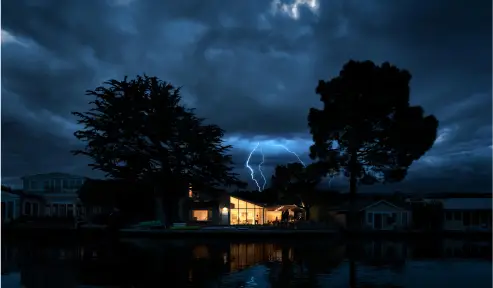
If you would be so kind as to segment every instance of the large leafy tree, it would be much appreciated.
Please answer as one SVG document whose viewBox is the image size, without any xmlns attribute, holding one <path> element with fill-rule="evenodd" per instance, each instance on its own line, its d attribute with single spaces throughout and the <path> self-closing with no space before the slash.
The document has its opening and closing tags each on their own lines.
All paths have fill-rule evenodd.
<svg viewBox="0 0 493 288">
<path fill-rule="evenodd" d="M 79 118 L 78 123 L 84 125 L 82 129 L 75 132 L 75 136 L 86 144 L 84 149 L 73 151 L 74 154 L 86 155 L 92 159 L 91 168 L 105 172 L 110 178 L 130 180 L 150 184 L 155 188 L 157 212 L 162 213 L 162 198 L 167 206 L 165 210 L 176 219 L 177 201 L 186 196 L 190 183 L 201 183 L 203 187 L 244 185 L 233 172 L 231 155 L 228 154 L 230 146 L 223 143 L 224 131 L 216 125 L 204 124 L 204 120 L 197 117 L 192 110 L 181 104 L 180 90 L 172 85 L 162 81 L 155 77 L 139 76 L 129 81 L 126 77 L 122 81 L 110 80 L 94 90 L 87 91 L 87 95 L 95 98 L 89 103 L 93 106 L 88 112 L 72 112 Z M 162 214 L 158 216 L 162 220 L 172 220 Z"/>
<path fill-rule="evenodd" d="M 377 182 L 393 182 L 403 180 L 410 165 L 432 147 L 437 135 L 438 121 L 433 115 L 425 116 L 422 107 L 410 105 L 410 86 L 411 74 L 388 63 L 378 66 L 370 61 L 359 62 L 349 61 L 340 72 L 338 76 L 328 81 L 319 81 L 316 91 L 323 105 L 322 109 L 310 108 L 308 120 L 314 143 L 310 148 L 311 158 L 323 162 L 331 161 L 335 168 L 343 170 L 350 183 L 350 199 L 354 201 L 358 183 L 369 184 Z M 351 212 L 352 221 L 354 221 L 354 211 Z M 349 224 L 355 226 L 355 221 Z"/>
<path fill-rule="evenodd" d="M 306 167 L 300 163 L 296 162 L 294 163 L 289 163 L 286 165 L 277 165 L 273 174 L 271 184 L 271 189 L 277 192 L 279 199 L 288 199 L 295 202 L 298 207 L 305 209 L 307 221 L 310 217 L 310 209 L 314 202 L 316 190 L 316 188 L 322 179 L 327 170 L 323 166 L 324 163 L 314 163 L 307 166 Z"/>
</svg>

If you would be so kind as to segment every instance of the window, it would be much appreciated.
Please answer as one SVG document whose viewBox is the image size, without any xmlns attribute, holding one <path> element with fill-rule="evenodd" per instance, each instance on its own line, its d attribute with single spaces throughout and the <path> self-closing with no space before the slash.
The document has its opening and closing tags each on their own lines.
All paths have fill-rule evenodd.
<svg viewBox="0 0 493 288">
<path fill-rule="evenodd" d="M 383 215 L 386 215 L 386 223 L 387 225 L 391 225 L 395 223 L 395 217 L 396 213 L 388 213 Z"/>
<path fill-rule="evenodd" d="M 53 190 L 58 193 L 62 192 L 62 182 L 64 182 L 60 179 L 55 179 L 53 185 Z"/>
<path fill-rule="evenodd" d="M 69 180 L 66 179 L 62 181 L 63 189 L 68 189 L 70 188 L 70 184 Z"/>
<path fill-rule="evenodd" d="M 25 179 L 24 181 L 23 179 L 23 190 L 29 190 L 31 188 L 30 185 L 30 181 Z"/>
<path fill-rule="evenodd" d="M 52 187 L 51 183 L 49 182 L 51 181 L 44 181 L 43 186 L 43 190 L 48 191 L 50 191 Z"/>
<path fill-rule="evenodd" d="M 52 216 L 59 216 L 58 212 L 59 210 L 59 205 L 57 204 L 53 204 L 52 211 Z"/>
<path fill-rule="evenodd" d="M 402 225 L 407 225 L 408 223 L 408 214 L 407 212 L 403 212 L 402 215 Z"/>
<path fill-rule="evenodd" d="M 37 190 L 41 188 L 39 182 L 31 180 L 29 182 L 29 187 L 26 188 L 33 190 Z"/>
<path fill-rule="evenodd" d="M 32 212 L 34 216 L 39 216 L 39 207 L 38 203 L 32 203 Z"/>
<path fill-rule="evenodd" d="M 448 221 L 452 220 L 452 212 L 447 211 L 445 214 L 446 220 L 448 220 Z"/>
<path fill-rule="evenodd" d="M 462 213 L 460 212 L 454 212 L 454 220 L 457 221 L 461 221 L 462 219 Z"/>
<path fill-rule="evenodd" d="M 193 210 L 192 213 L 192 219 L 196 221 L 208 221 L 209 217 L 208 217 L 209 215 L 208 210 Z"/>
<path fill-rule="evenodd" d="M 7 218 L 9 219 L 13 219 L 14 202 L 12 201 L 8 201 L 7 208 Z"/>
<path fill-rule="evenodd" d="M 59 207 L 59 215 L 63 217 L 66 217 L 67 215 L 67 205 L 65 204 L 60 204 Z"/>
<path fill-rule="evenodd" d="M 372 222 L 373 224 L 373 213 L 368 213 L 367 216 L 367 223 L 371 224 Z"/>
<path fill-rule="evenodd" d="M 72 204 L 68 204 L 67 211 L 69 217 L 73 217 L 74 213 L 74 205 Z"/>
<path fill-rule="evenodd" d="M 463 212 L 463 223 L 465 226 L 469 226 L 471 222 L 470 216 L 470 212 L 465 212 L 467 211 Z"/>
<path fill-rule="evenodd" d="M 31 215 L 31 204 L 30 202 L 26 202 L 24 206 L 24 214 L 27 215 Z"/>
</svg>

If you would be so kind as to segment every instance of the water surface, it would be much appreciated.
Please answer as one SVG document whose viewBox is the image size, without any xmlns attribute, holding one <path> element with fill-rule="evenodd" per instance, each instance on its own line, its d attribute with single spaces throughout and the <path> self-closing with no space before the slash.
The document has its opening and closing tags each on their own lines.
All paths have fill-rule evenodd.
<svg viewBox="0 0 493 288">
<path fill-rule="evenodd" d="M 205 241 L 126 240 L 115 243 L 96 241 L 89 243 L 80 243 L 58 239 L 3 239 L 2 244 L 2 287 L 164 287 L 329 287 L 417 287 L 472 287 L 477 288 L 492 287 L 491 242 L 485 242 L 442 239 L 425 239 L 420 243 L 414 241 L 366 240 L 350 243 L 328 239 L 300 241 L 250 241 L 241 243 L 223 240 Z"/>
</svg>

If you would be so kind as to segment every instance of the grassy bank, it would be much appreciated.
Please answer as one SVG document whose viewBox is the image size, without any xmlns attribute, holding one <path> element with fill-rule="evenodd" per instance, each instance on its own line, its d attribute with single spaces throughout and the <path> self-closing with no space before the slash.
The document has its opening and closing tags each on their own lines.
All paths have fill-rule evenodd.
<svg viewBox="0 0 493 288">
<path fill-rule="evenodd" d="M 469 231 L 471 232 L 459 231 L 369 231 L 347 232 L 325 229 L 308 230 L 310 229 L 297 230 L 291 229 L 249 229 L 229 227 L 222 229 L 171 229 L 167 230 L 161 229 L 122 229 L 116 233 L 119 238 L 138 238 L 161 239 L 186 239 L 221 238 L 236 239 L 257 238 L 296 239 L 324 237 L 372 238 L 402 239 L 411 238 L 438 238 L 436 237 L 491 240 L 492 237 L 491 232 Z M 85 239 L 104 238 L 110 236 L 104 226 L 98 226 L 84 227 L 80 229 L 57 227 L 11 227 L 2 227 L 2 237 L 9 236 L 41 237 L 46 236 L 65 237 Z"/>
</svg>

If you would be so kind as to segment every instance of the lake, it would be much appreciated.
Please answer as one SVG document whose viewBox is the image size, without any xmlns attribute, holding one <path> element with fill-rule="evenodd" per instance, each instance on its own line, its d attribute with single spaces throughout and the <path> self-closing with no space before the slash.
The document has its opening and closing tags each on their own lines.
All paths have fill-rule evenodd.
<svg viewBox="0 0 493 288">
<path fill-rule="evenodd" d="M 384 287 L 475 287 L 492 287 L 492 277 L 491 242 L 453 240 L 449 239 L 424 239 L 420 242 L 416 241 L 364 240 L 350 242 L 332 239 L 297 241 L 284 240 L 236 242 L 224 240 L 195 241 L 163 240 L 122 240 L 118 242 L 97 241 L 82 243 L 76 241 L 43 237 L 38 239 L 2 238 L 2 288 L 17 287 L 169 287 L 315 287 Z"/>
</svg>

